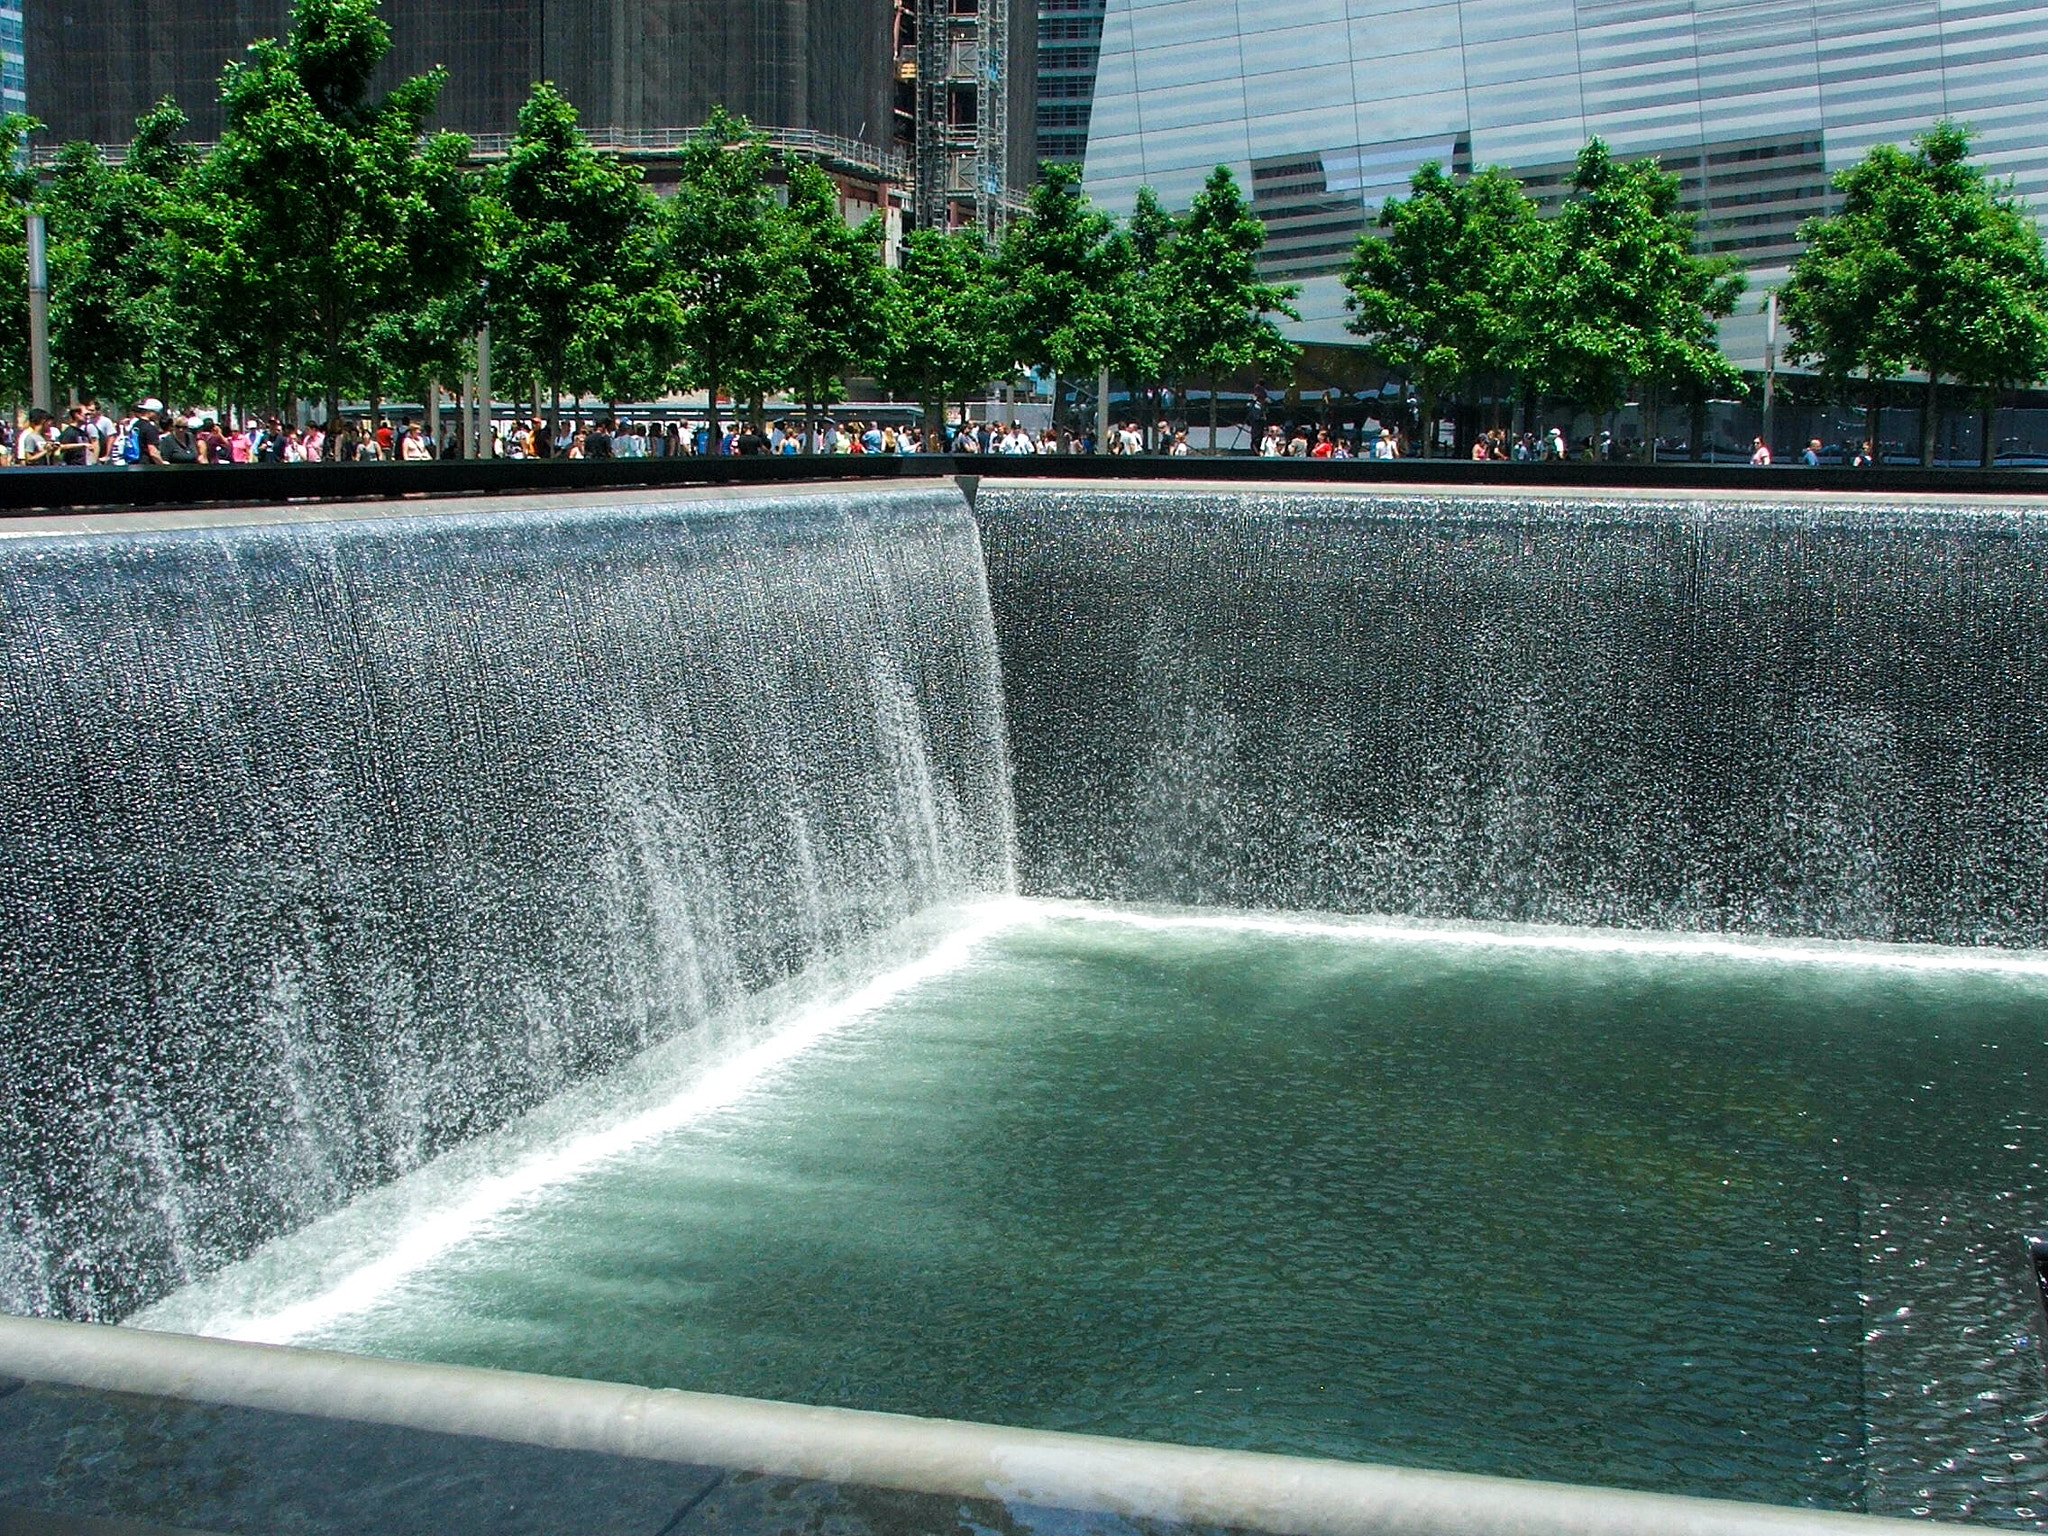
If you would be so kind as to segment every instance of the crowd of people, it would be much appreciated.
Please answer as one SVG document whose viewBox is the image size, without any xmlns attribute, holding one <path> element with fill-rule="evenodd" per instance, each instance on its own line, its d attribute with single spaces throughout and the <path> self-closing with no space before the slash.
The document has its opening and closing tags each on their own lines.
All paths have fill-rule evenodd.
<svg viewBox="0 0 2048 1536">
<path fill-rule="evenodd" d="M 148 397 L 116 416 L 88 397 L 56 413 L 36 408 L 11 425 L 0 424 L 0 464 L 31 466 L 145 465 L 422 461 L 462 456 L 461 437 L 409 416 L 348 415 L 330 430 L 318 423 L 291 425 L 276 415 L 240 417 L 197 409 L 170 409 Z M 558 419 L 555 425 L 536 414 L 491 423 L 491 456 L 505 458 L 627 459 L 705 456 L 961 453 L 1014 454 L 1095 453 L 1094 434 L 965 418 L 929 432 L 917 425 L 863 419 L 777 420 L 759 429 L 744 420 L 721 423 L 715 436 L 709 423 Z M 1155 450 L 1132 423 L 1113 432 L 1108 452 L 1188 452 L 1186 437 L 1162 423 Z"/>
<path fill-rule="evenodd" d="M 1112 425 L 1099 443 L 1095 431 L 962 418 L 935 429 L 883 420 L 782 418 L 758 427 L 744 420 L 721 422 L 715 435 L 708 422 L 557 418 L 530 415 L 491 423 L 490 455 L 503 458 L 631 459 L 672 457 L 946 453 L 1015 455 L 1086 454 L 1187 456 L 1192 450 L 1187 430 L 1162 417 L 1148 432 L 1135 419 Z M 147 397 L 119 416 L 86 398 L 57 413 L 39 409 L 0 429 L 0 465 L 55 466 L 421 461 L 463 456 L 461 436 L 410 416 L 344 415 L 331 431 L 317 423 L 290 425 L 276 415 L 240 417 L 194 409 L 172 410 Z M 1262 458 L 1389 459 L 1413 457 L 1415 446 L 1405 425 L 1337 424 L 1329 418 L 1259 426 L 1254 415 L 1253 451 Z M 1605 430 L 1568 442 L 1561 427 L 1539 432 L 1480 431 L 1468 450 L 1472 460 L 1528 461 L 1605 460 L 1631 456 L 1635 445 L 1619 444 Z M 1758 439 L 1751 462 L 1770 464 L 1769 450 Z M 1850 461 L 1860 466 L 1875 462 L 1868 444 Z M 1817 441 L 1801 457 L 1809 466 L 1822 461 Z"/>
</svg>

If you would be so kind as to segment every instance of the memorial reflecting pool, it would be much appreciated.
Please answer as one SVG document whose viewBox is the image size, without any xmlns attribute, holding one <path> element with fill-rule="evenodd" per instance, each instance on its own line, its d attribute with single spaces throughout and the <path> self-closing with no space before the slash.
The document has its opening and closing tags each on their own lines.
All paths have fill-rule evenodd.
<svg viewBox="0 0 2048 1536">
<path fill-rule="evenodd" d="M 143 1315 L 146 1321 L 426 1359 L 1067 1430 L 1896 1513 L 1916 1508 L 2025 1524 L 2048 1514 L 2048 1373 L 2034 1331 L 2017 1234 L 2048 1191 L 2048 965 L 2033 957 L 1880 946 L 1783 945 L 1532 929 L 1410 928 L 1350 921 L 1008 901 L 984 907 L 967 943 L 826 1021 L 783 1020 L 739 1081 L 702 1093 L 702 1063 L 677 1065 L 671 1113 L 645 1081 L 619 1106 L 600 1092 L 466 1182 L 387 1190 L 353 1227 L 347 1211 Z M 1912 1323 L 1961 1306 L 1973 1325 L 1916 1335 Z M 440 1234 L 402 1258 L 406 1229 Z"/>
</svg>

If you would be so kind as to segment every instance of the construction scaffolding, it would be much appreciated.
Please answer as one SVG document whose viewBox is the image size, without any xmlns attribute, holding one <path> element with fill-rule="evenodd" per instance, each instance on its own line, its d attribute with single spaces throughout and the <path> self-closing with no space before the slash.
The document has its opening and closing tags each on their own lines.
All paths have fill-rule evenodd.
<svg viewBox="0 0 2048 1536">
<path fill-rule="evenodd" d="M 1009 0 L 915 0 L 915 104 L 913 138 L 916 173 L 915 219 L 919 227 L 940 229 L 972 227 L 991 237 L 999 234 L 1008 213 L 1009 108 L 1007 82 Z"/>
</svg>

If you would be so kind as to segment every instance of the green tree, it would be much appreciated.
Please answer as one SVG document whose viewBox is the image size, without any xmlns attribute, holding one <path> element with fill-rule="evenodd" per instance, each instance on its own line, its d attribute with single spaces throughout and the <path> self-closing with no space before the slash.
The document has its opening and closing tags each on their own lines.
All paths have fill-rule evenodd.
<svg viewBox="0 0 2048 1536">
<path fill-rule="evenodd" d="M 1881 247 L 1866 207 L 1855 214 L 1807 220 L 1798 232 L 1804 248 L 1794 262 L 1788 282 L 1778 290 L 1779 310 L 1788 332 L 1787 360 L 1812 366 L 1835 393 L 1846 396 L 1859 372 L 1866 388 L 1866 437 L 1878 452 L 1883 381 L 1905 368 L 1895 329 L 1874 324 L 1876 311 L 1869 307 L 1880 281 L 1876 258 Z M 1850 171 L 1836 176 L 1839 187 Z"/>
<path fill-rule="evenodd" d="M 606 393 L 620 381 L 609 377 L 607 359 L 634 357 L 648 343 L 643 326 L 658 323 L 659 307 L 649 302 L 657 282 L 648 234 L 654 210 L 635 169 L 592 149 L 569 102 L 552 84 L 537 84 L 519 112 L 517 132 L 505 163 L 489 178 L 487 195 L 493 202 L 490 301 L 494 348 L 503 347 L 505 376 L 535 378 L 549 391 L 551 437 L 559 428 L 560 397 L 565 387 Z"/>
<path fill-rule="evenodd" d="M 881 256 L 881 224 L 873 215 L 854 228 L 841 216 L 834 183 L 813 165 L 799 162 L 789 166 L 787 211 L 782 222 L 783 264 L 794 284 L 785 355 L 788 376 L 804 406 L 807 444 L 811 439 L 817 409 L 839 399 L 845 374 L 851 369 L 878 367 L 887 341 L 886 278 Z"/>
<path fill-rule="evenodd" d="M 994 288 L 993 264 L 978 231 L 919 230 L 906 237 L 901 265 L 890 282 L 888 340 L 882 359 L 882 380 L 892 392 L 918 399 L 924 408 L 928 441 L 941 441 L 948 402 L 963 400 L 1006 369 L 1005 343 L 1000 333 L 1001 306 Z"/>
<path fill-rule="evenodd" d="M 1834 179 L 1844 203 L 1839 214 L 1811 222 L 1800 231 L 1808 247 L 1796 263 L 1782 298 L 1795 358 L 1817 362 L 1830 377 L 1844 378 L 1857 369 L 1873 380 L 1911 367 L 1925 375 L 1920 462 L 1933 464 L 1943 379 L 1985 392 L 2039 378 L 2048 368 L 2048 266 L 2038 228 L 2009 185 L 1993 185 L 1970 159 L 1970 133 L 1945 120 L 1914 141 L 1911 151 L 1883 144 Z M 1987 411 L 1986 457 L 1995 452 Z"/>
<path fill-rule="evenodd" d="M 1134 401 L 1141 393 L 1148 398 L 1183 351 L 1180 336 L 1181 313 L 1173 291 L 1173 264 L 1180 226 L 1149 186 L 1140 187 L 1129 220 L 1111 237 L 1113 246 L 1108 263 L 1111 337 L 1107 362 L 1112 374 L 1126 381 Z M 1148 409 L 1144 428 L 1151 433 L 1155 414 Z"/>
<path fill-rule="evenodd" d="M 1218 165 L 1208 178 L 1171 247 L 1170 284 L 1179 312 L 1177 371 L 1184 376 L 1205 378 L 1209 384 L 1211 444 L 1215 442 L 1218 425 L 1218 393 L 1223 379 L 1243 371 L 1278 372 L 1291 367 L 1299 349 L 1280 335 L 1270 316 L 1300 317 L 1290 303 L 1297 289 L 1260 280 L 1256 263 L 1265 241 L 1265 226 L 1249 209 L 1229 167 Z"/>
<path fill-rule="evenodd" d="M 1600 415 L 1621 405 L 1631 384 L 1641 392 L 1647 453 L 1654 458 L 1660 396 L 1670 386 L 1696 390 L 1733 386 L 1740 375 L 1719 350 L 1717 320 L 1732 312 L 1745 284 L 1735 261 L 1695 255 L 1693 219 L 1679 207 L 1679 180 L 1652 159 L 1620 163 L 1596 137 L 1578 155 L 1568 199 L 1555 224 L 1556 260 L 1537 344 L 1550 378 L 1586 409 Z"/>
<path fill-rule="evenodd" d="M 473 281 L 475 241 L 466 165 L 468 140 L 446 133 L 421 141 L 444 79 L 442 70 L 406 80 L 373 97 L 371 79 L 389 52 L 390 34 L 373 0 L 296 0 L 288 40 L 256 42 L 222 77 L 223 137 L 198 178 L 198 190 L 211 213 L 207 292 L 216 307 L 204 320 L 215 337 L 256 341 L 256 365 L 272 382 L 301 374 L 322 392 L 332 419 L 345 386 L 374 366 L 373 336 L 388 317 L 458 291 Z M 244 364 L 235 368 L 244 389 L 255 382 Z"/>
<path fill-rule="evenodd" d="M 1093 377 L 1115 352 L 1116 300 L 1129 250 L 1124 242 L 1113 239 L 1114 222 L 1087 203 L 1078 166 L 1043 163 L 1026 212 L 1006 230 L 996 260 L 996 276 L 1003 302 L 1003 329 L 1012 364 L 1071 377 Z"/>
<path fill-rule="evenodd" d="M 729 387 L 738 399 L 767 390 L 784 367 L 793 286 L 779 257 L 777 209 L 767 181 L 774 153 L 744 120 L 718 108 L 684 149 L 678 189 L 664 210 L 664 278 L 676 301 L 683 354 L 693 379 L 708 390 L 711 440 L 719 437 L 718 395 Z"/>
<path fill-rule="evenodd" d="M 29 136 L 42 126 L 37 120 L 10 112 L 0 117 L 0 333 L 0 388 L 10 389 L 16 398 L 25 398 L 29 387 L 26 224 L 24 216 L 38 194 L 36 175 L 25 166 L 25 147 Z"/>
<path fill-rule="evenodd" d="M 166 397 L 192 390 L 200 371 L 189 310 L 180 297 L 191 218 L 189 184 L 197 159 L 181 138 L 187 118 L 168 98 L 143 115 L 121 165 L 109 167 L 89 144 L 68 144 L 60 152 L 45 194 L 51 241 L 51 344 L 57 366 L 73 384 L 112 403 L 148 393 Z"/>
<path fill-rule="evenodd" d="M 1347 328 L 1366 338 L 1371 356 L 1414 382 L 1422 403 L 1422 455 L 1433 453 L 1439 402 L 1446 393 L 1483 375 L 1520 376 L 1530 364 L 1531 318 L 1552 261 L 1548 232 L 1517 180 L 1495 167 L 1460 183 L 1432 161 L 1413 174 L 1408 199 L 1388 199 L 1378 219 L 1384 235 L 1362 234 L 1344 278 L 1352 317 Z"/>
</svg>

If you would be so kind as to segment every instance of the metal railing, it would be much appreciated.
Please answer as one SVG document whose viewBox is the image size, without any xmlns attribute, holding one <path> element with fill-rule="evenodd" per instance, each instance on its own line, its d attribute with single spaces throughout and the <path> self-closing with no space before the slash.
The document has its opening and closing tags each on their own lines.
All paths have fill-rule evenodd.
<svg viewBox="0 0 2048 1536">
<path fill-rule="evenodd" d="M 1625 491 L 1779 497 L 1928 495 L 2007 499 L 2023 505 L 2048 497 L 2048 470 L 1753 468 L 1746 464 L 1508 463 L 1449 460 L 1360 460 L 1264 459 L 1245 454 L 1192 457 L 1047 455 L 902 454 L 570 460 L 559 458 L 295 465 L 291 464 L 0 468 L 0 516 L 46 516 L 99 511 L 375 501 L 412 497 L 538 494 L 695 487 L 782 486 L 805 482 L 871 483 L 948 476 L 977 480 L 1062 480 L 1108 484 L 1146 481 L 1247 489 L 1348 489 L 1367 494 L 1404 487 L 1490 495 L 1568 491 L 1582 497 Z"/>
<path fill-rule="evenodd" d="M 32 1382 L 480 1437 L 502 1442 L 941 1495 L 1119 1514 L 1129 1519 L 1294 1536 L 1912 1536 L 1925 1536 L 1924 1523 L 1693 1497 L 1115 1439 L 234 1342 L 97 1325 L 0 1316 L 0 1373 Z"/>
<path fill-rule="evenodd" d="M 848 170 L 862 172 L 890 182 L 907 185 L 913 173 L 908 156 L 844 136 L 809 129 L 756 125 L 754 131 L 775 151 Z M 594 149 L 624 157 L 652 157 L 680 152 L 701 130 L 693 127 L 630 127 L 604 126 L 584 130 Z M 470 141 L 472 157 L 481 162 L 503 160 L 517 137 L 510 133 L 473 133 L 465 135 Z M 30 151 L 30 164 L 39 169 L 55 165 L 61 146 L 37 146 Z M 108 165 L 125 164 L 127 144 L 94 144 L 93 148 Z M 201 156 L 217 148 L 215 141 L 199 141 L 187 146 Z"/>
</svg>

